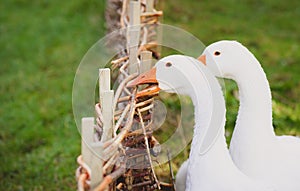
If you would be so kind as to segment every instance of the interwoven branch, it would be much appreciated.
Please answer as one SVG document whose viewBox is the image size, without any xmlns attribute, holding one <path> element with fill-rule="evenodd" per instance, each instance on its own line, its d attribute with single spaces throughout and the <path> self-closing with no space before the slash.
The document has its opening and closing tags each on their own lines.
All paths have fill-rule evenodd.
<svg viewBox="0 0 300 191">
<path fill-rule="evenodd" d="M 153 101 L 153 97 L 148 97 L 136 98 L 137 88 L 126 88 L 128 82 L 135 78 L 138 74 L 130 74 L 128 68 L 131 63 L 129 61 L 129 51 L 126 43 L 128 40 L 125 34 L 120 34 L 120 38 L 117 38 L 119 45 L 119 53 L 111 63 L 111 67 L 114 72 L 118 72 L 118 77 L 116 81 L 120 83 L 115 93 L 113 103 L 114 117 L 113 138 L 103 143 L 103 160 L 104 158 L 103 169 L 104 177 L 101 183 L 95 190 L 99 191 L 104 190 L 152 190 L 161 189 L 160 184 L 153 167 L 152 158 L 157 156 L 160 151 L 160 145 L 153 135 L 152 111 L 154 106 Z M 163 13 L 154 9 L 150 12 L 146 12 L 146 0 L 140 0 L 141 6 L 141 29 L 137 52 L 137 62 L 142 64 L 140 57 L 141 52 L 146 50 L 152 52 L 152 57 L 157 59 L 160 55 L 157 49 L 158 45 L 156 28 Z M 129 25 L 128 5 L 130 0 L 108 0 L 108 4 L 106 18 L 109 32 L 130 26 Z M 89 188 L 89 179 L 91 175 L 90 170 L 80 157 L 78 161 L 80 166 L 77 171 L 78 187 L 80 191 Z M 100 141 L 103 131 L 104 120 L 100 103 L 95 104 L 96 123 L 95 128 L 95 141 Z"/>
</svg>

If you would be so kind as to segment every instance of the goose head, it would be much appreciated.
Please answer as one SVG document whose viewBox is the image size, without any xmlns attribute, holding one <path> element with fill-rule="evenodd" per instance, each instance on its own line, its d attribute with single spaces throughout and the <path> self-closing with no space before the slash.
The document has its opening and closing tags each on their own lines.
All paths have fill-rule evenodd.
<svg viewBox="0 0 300 191">
<path fill-rule="evenodd" d="M 154 94 L 162 90 L 169 93 L 175 93 L 183 95 L 187 95 L 193 97 L 193 84 L 196 83 L 192 81 L 191 75 L 195 74 L 195 71 L 199 70 L 200 63 L 195 59 L 191 57 L 180 55 L 172 55 L 162 58 L 164 59 L 159 60 L 153 68 L 147 72 L 139 76 L 134 80 L 130 82 L 127 86 L 130 87 L 143 84 L 150 84 L 149 88 L 147 88 L 137 94 L 137 98 L 138 97 L 146 95 Z M 197 79 L 196 75 L 193 79 Z"/>
<path fill-rule="evenodd" d="M 131 87 L 144 84 L 151 84 L 150 87 L 143 90 L 136 95 L 138 97 L 154 94 L 162 90 L 171 93 L 175 93 L 190 96 L 195 107 L 195 127 L 194 134 L 201 135 L 201 137 L 196 145 L 200 148 L 199 153 L 204 154 L 212 147 L 220 131 L 225 123 L 225 104 L 221 88 L 216 79 L 205 66 L 196 59 L 191 57 L 180 55 L 171 55 L 159 60 L 153 68 L 147 72 L 140 75 L 135 79 L 128 83 L 127 87 Z"/>
<path fill-rule="evenodd" d="M 210 45 L 205 49 L 203 53 L 198 59 L 202 61 L 211 71 L 214 75 L 218 77 L 231 79 L 236 80 L 251 71 L 248 70 L 252 70 L 253 65 L 251 61 L 253 60 L 254 56 L 250 53 L 248 49 L 244 47 L 240 42 L 234 41 L 222 40 L 224 41 L 219 41 L 214 43 Z"/>
</svg>

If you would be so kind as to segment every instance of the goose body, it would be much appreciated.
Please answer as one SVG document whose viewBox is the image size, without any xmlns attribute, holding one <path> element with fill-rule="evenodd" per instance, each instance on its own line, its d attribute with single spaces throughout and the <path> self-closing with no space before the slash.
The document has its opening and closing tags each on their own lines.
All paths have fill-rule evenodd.
<svg viewBox="0 0 300 191">
<path fill-rule="evenodd" d="M 173 55 L 161 59 L 151 71 L 145 74 L 140 75 L 137 79 L 132 82 L 131 85 L 137 85 L 145 83 L 158 83 L 159 89 L 169 92 L 181 94 L 190 96 L 195 108 L 195 119 L 194 134 L 191 147 L 191 150 L 188 162 L 184 164 L 186 171 L 182 171 L 183 183 L 186 176 L 186 190 L 183 186 L 176 189 L 180 191 L 180 189 L 191 191 L 268 191 L 275 190 L 266 186 L 262 182 L 254 181 L 240 171 L 234 164 L 229 153 L 224 135 L 225 115 L 225 104 L 221 88 L 217 81 L 214 77 L 200 62 L 193 58 L 179 55 Z"/>
<path fill-rule="evenodd" d="M 186 187 L 186 183 L 188 166 L 188 160 L 187 160 L 183 162 L 180 167 L 176 175 L 176 180 L 175 185 L 176 191 L 185 191 Z"/>
<path fill-rule="evenodd" d="M 250 177 L 268 183 L 273 184 L 278 191 L 300 191 L 300 139 L 292 136 L 276 136 L 272 124 L 272 103 L 270 87 L 265 74 L 260 64 L 253 54 L 249 50 L 239 43 L 235 41 L 219 41 L 207 47 L 202 56 L 198 59 L 205 60 L 206 66 L 213 72 L 215 76 L 234 80 L 237 84 L 239 89 L 239 95 L 240 105 L 237 119 L 230 145 L 230 153 L 235 164 L 241 171 Z"/>
</svg>

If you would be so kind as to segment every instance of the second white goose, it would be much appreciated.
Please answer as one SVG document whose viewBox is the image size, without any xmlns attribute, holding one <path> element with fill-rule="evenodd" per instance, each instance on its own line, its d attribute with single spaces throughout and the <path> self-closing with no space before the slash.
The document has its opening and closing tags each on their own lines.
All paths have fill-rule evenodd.
<svg viewBox="0 0 300 191">
<path fill-rule="evenodd" d="M 271 93 L 268 81 L 264 72 L 259 62 L 249 50 L 241 44 L 235 41 L 219 41 L 208 46 L 201 57 L 199 57 L 214 74 L 218 77 L 232 79 L 237 82 L 239 90 L 240 105 L 237 119 L 230 145 L 230 153 L 234 162 L 240 170 L 250 177 L 255 179 L 274 184 L 277 191 L 300 191 L 300 139 L 292 136 L 276 136 L 273 129 L 272 120 L 272 106 Z"/>
</svg>

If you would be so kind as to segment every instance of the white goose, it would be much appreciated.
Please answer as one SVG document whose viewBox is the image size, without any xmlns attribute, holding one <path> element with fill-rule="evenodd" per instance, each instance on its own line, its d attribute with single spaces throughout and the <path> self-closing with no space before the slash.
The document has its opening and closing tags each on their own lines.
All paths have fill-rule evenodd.
<svg viewBox="0 0 300 191">
<path fill-rule="evenodd" d="M 280 191 L 300 191 L 300 139 L 292 136 L 276 136 L 273 129 L 272 120 L 272 104 L 270 87 L 265 74 L 259 62 L 250 51 L 241 44 L 235 41 L 220 41 L 209 45 L 199 59 L 206 63 L 207 67 L 218 77 L 232 79 L 236 81 L 239 89 L 240 105 L 236 123 L 230 146 L 230 153 L 234 162 L 240 170 L 250 177 L 255 179 L 274 184 L 276 189 Z"/>
<path fill-rule="evenodd" d="M 224 136 L 225 114 L 225 104 L 221 88 L 216 79 L 205 67 L 205 66 L 195 59 L 190 57 L 178 55 L 174 55 L 163 58 L 159 61 L 153 69 L 148 72 L 141 75 L 128 85 L 131 86 L 149 83 L 153 83 L 158 85 L 155 91 L 163 90 L 172 93 L 177 93 L 190 96 L 195 108 L 195 120 L 194 133 L 188 165 L 186 190 L 199 191 L 269 191 L 274 189 L 268 188 L 257 181 L 254 181 L 242 173 L 238 169 L 234 164 L 230 156 Z M 150 92 L 146 91 L 139 93 L 139 96 Z M 152 94 L 154 88 L 151 86 Z"/>
</svg>

